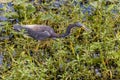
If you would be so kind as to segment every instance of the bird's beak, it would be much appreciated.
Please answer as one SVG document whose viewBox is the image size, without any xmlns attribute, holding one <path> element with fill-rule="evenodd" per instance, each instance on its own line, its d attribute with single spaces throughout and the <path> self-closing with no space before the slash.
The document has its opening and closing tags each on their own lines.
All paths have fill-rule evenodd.
<svg viewBox="0 0 120 80">
<path fill-rule="evenodd" d="M 88 27 L 87 28 L 84 24 L 81 28 L 88 32 L 92 32 L 91 31 Z"/>
</svg>

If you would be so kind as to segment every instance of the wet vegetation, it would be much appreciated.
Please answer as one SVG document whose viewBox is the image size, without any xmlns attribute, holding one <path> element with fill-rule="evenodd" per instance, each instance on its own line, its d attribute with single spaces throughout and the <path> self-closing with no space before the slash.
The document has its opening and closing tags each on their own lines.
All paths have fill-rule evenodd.
<svg viewBox="0 0 120 80">
<path fill-rule="evenodd" d="M 15 1 L 0 4 L 0 79 L 5 80 L 111 80 L 116 79 L 116 80 L 120 79 L 120 0 L 13 0 Z M 71 31 L 71 35 L 65 38 L 55 39 L 56 40 L 51 39 L 47 39 L 43 41 L 37 41 L 32 38 L 24 36 L 24 31 L 20 32 L 15 32 L 13 29 L 13 25 L 17 23 L 20 24 L 43 24 L 51 26 L 56 32 L 60 34 L 65 32 L 65 30 L 69 24 L 80 21 L 81 22 L 91 29 L 91 32 L 87 32 L 82 29 L 75 28 Z"/>
</svg>

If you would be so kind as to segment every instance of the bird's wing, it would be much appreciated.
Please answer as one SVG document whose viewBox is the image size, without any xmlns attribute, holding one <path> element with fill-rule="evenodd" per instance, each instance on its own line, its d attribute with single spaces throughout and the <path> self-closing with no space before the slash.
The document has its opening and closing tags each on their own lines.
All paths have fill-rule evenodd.
<svg viewBox="0 0 120 80">
<path fill-rule="evenodd" d="M 32 37 L 38 40 L 42 40 L 50 37 L 52 35 L 47 31 L 40 32 L 36 31 L 38 32 L 33 32 L 29 35 Z"/>
</svg>

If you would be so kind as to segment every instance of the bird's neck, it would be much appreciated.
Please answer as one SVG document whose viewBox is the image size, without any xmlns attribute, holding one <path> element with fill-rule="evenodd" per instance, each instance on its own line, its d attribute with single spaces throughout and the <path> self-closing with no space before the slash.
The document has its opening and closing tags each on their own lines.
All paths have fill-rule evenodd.
<svg viewBox="0 0 120 80">
<path fill-rule="evenodd" d="M 60 35 L 59 37 L 65 37 L 70 34 L 71 29 L 74 27 L 76 27 L 76 25 L 74 24 L 70 24 L 67 28 L 65 33 Z"/>
</svg>

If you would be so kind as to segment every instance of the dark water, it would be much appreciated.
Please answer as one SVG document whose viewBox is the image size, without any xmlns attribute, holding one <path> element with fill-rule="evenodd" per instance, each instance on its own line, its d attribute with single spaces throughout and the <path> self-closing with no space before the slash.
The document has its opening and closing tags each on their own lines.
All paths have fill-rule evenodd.
<svg viewBox="0 0 120 80">
<path fill-rule="evenodd" d="M 79 0 L 75 0 L 73 3 L 73 4 L 75 7 L 78 3 L 80 5 L 81 11 L 84 13 L 82 14 L 89 13 L 87 14 L 91 15 L 93 11 L 93 9 L 91 6 L 85 7 L 85 5 L 84 4 L 80 4 L 82 3 L 77 1 Z M 66 4 L 68 2 L 64 0 L 57 0 L 53 2 L 50 7 L 52 6 L 52 8 L 60 8 L 61 6 Z M 12 11 L 13 13 L 15 11 L 13 7 L 13 3 L 12 2 L 8 2 L 10 3 L 7 3 L 7 8 L 6 12 Z M 0 21 L 5 21 L 10 20 L 4 16 L 0 15 Z M 50 0 L 48 0 L 44 1 L 40 0 L 39 2 L 40 4 L 46 2 L 48 2 L 49 4 Z M 1 10 L 4 6 L 4 4 L 0 4 L 0 5 Z M 35 1 L 34 0 L 30 0 L 31 3 Z M 4 11 L 0 11 L 3 13 L 4 15 Z"/>
<path fill-rule="evenodd" d="M 2 66 L 3 62 L 3 56 L 4 55 L 0 54 L 0 68 Z"/>
<path fill-rule="evenodd" d="M 0 8 L 3 8 L 3 4 L 1 2 L 0 4 Z"/>
<path fill-rule="evenodd" d="M 9 20 L 5 17 L 4 16 L 0 16 L 0 21 L 6 21 Z"/>
</svg>

